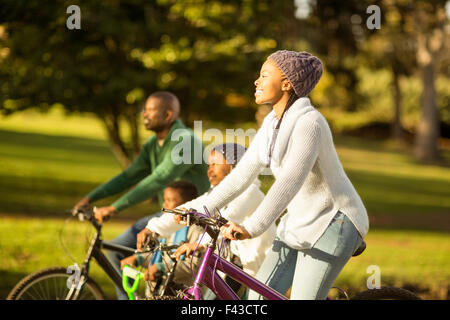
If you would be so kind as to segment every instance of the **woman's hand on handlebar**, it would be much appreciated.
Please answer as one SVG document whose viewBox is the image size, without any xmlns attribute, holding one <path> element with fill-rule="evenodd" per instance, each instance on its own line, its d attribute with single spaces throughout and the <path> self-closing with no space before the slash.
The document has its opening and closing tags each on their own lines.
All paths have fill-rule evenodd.
<svg viewBox="0 0 450 320">
<path fill-rule="evenodd" d="M 244 227 L 233 222 L 229 221 L 228 223 L 221 227 L 221 231 L 224 237 L 231 240 L 242 240 L 249 239 L 252 237 Z M 239 238 L 234 237 L 238 234 L 239 234 Z"/>
</svg>

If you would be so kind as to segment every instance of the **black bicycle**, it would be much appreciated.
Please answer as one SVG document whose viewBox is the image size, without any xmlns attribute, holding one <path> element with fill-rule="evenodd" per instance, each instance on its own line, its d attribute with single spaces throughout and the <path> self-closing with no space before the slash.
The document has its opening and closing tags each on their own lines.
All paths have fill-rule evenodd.
<svg viewBox="0 0 450 320">
<path fill-rule="evenodd" d="M 122 285 L 122 276 L 112 264 L 102 250 L 108 250 L 121 253 L 127 256 L 137 253 L 135 249 L 119 245 L 112 242 L 101 239 L 101 233 L 102 225 L 98 223 L 92 210 L 72 210 L 71 213 L 81 221 L 88 221 L 92 224 L 96 231 L 88 249 L 83 263 L 77 272 L 77 276 L 68 272 L 68 268 L 62 267 L 54 267 L 48 268 L 32 273 L 21 280 L 12 290 L 8 295 L 7 300 L 102 300 L 106 299 L 105 295 L 98 284 L 89 276 L 89 268 L 92 257 L 96 260 L 98 264 L 117 287 L 121 288 L 126 295 Z M 166 299 L 171 295 L 176 295 L 179 289 L 179 285 L 173 282 L 173 276 L 176 265 L 175 259 L 173 264 L 165 278 L 156 282 L 156 285 L 150 286 L 150 290 L 146 290 L 149 299 Z M 142 253 L 153 254 L 159 249 L 164 255 L 179 246 L 171 246 L 162 244 L 158 241 L 153 239 L 145 247 Z"/>
</svg>

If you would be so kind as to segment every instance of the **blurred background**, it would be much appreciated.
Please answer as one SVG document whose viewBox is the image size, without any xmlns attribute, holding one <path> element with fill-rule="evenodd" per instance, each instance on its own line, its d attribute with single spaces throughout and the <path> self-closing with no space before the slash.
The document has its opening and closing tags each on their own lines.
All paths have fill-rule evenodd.
<svg viewBox="0 0 450 320">
<path fill-rule="evenodd" d="M 275 50 L 284 49 L 312 52 L 324 62 L 325 74 L 309 98 L 329 122 L 343 166 L 367 207 L 371 225 L 364 254 L 351 260 L 335 283 L 350 292 L 365 290 L 369 265 L 380 266 L 382 285 L 394 285 L 413 290 L 423 298 L 449 299 L 450 267 L 450 1 L 412 1 L 408 0 L 348 1 L 294 0 L 283 1 L 245 0 L 240 1 L 172 0 L 74 1 L 0 0 L 0 299 L 4 299 L 13 286 L 28 273 L 55 265 L 69 266 L 73 263 L 60 247 L 63 241 L 80 264 L 91 228 L 80 222 L 63 223 L 69 209 L 87 193 L 125 168 L 138 153 L 142 144 L 152 133 L 144 130 L 141 109 L 148 95 L 159 90 L 169 90 L 179 97 L 182 106 L 181 119 L 192 128 L 194 120 L 202 120 L 202 129 L 256 129 L 269 108 L 254 104 L 254 82 L 266 57 Z M 104 239 L 112 239 L 140 217 L 158 210 L 157 201 L 151 200 L 122 213 L 104 228 Z M 93 275 L 110 297 L 115 297 L 112 285 L 102 272 L 94 266 Z M 265 193 L 273 181 L 270 176 L 261 176 Z M 113 199 L 106 199 L 97 205 L 109 205 Z"/>
</svg>

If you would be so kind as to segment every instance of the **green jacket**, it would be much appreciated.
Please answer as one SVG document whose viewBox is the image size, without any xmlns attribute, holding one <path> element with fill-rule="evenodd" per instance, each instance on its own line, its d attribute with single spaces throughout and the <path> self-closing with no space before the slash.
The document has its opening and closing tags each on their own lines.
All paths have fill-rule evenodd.
<svg viewBox="0 0 450 320">
<path fill-rule="evenodd" d="M 149 138 L 144 145 L 141 152 L 128 168 L 123 171 L 123 172 L 97 188 L 87 195 L 92 202 L 121 192 L 137 184 L 136 187 L 125 194 L 111 205 L 119 212 L 146 200 L 157 194 L 160 206 L 162 206 L 163 200 L 163 190 L 170 182 L 178 180 L 186 180 L 192 182 L 197 188 L 198 194 L 202 194 L 208 190 L 210 185 L 207 175 L 207 165 L 203 160 L 203 155 L 204 147 L 202 143 L 195 135 L 192 130 L 186 127 L 180 120 L 176 120 L 173 124 L 161 147 L 157 142 L 156 134 Z M 186 161 L 179 163 L 172 160 L 172 150 Z"/>
</svg>

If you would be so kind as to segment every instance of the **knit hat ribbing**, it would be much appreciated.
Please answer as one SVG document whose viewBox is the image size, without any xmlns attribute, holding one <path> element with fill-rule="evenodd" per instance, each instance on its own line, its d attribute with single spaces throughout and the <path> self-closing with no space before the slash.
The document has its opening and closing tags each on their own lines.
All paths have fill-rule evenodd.
<svg viewBox="0 0 450 320">
<path fill-rule="evenodd" d="M 307 96 L 314 88 L 322 76 L 323 68 L 321 61 L 316 57 L 306 52 L 300 52 L 285 50 L 280 50 L 271 54 L 268 58 L 274 61 L 292 85 L 294 91 L 299 98 Z"/>
<path fill-rule="evenodd" d="M 239 144 L 235 143 L 223 143 L 225 144 L 221 144 L 214 146 L 213 151 L 219 152 L 225 159 L 228 165 L 229 164 L 230 164 L 234 167 L 239 161 L 242 157 L 246 150 L 247 149 L 243 146 Z"/>
</svg>

